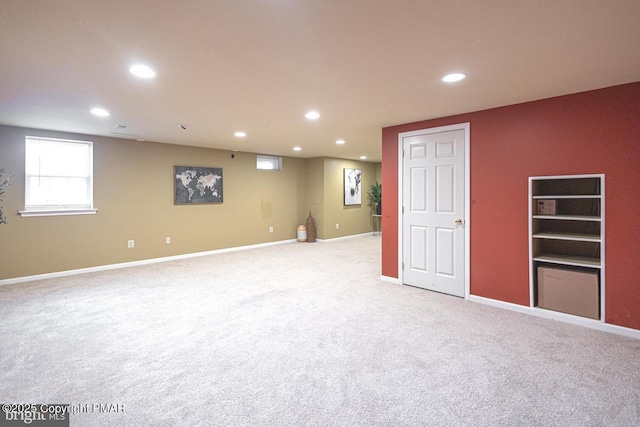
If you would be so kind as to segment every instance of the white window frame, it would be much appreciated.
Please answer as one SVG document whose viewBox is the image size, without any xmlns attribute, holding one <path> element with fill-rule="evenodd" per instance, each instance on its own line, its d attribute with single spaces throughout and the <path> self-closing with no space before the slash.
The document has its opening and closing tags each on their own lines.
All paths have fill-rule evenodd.
<svg viewBox="0 0 640 427">
<path fill-rule="evenodd" d="M 261 155 L 257 155 L 256 162 L 256 166 L 258 170 L 282 171 L 282 158 L 280 157 L 269 156 Z M 261 165 L 265 165 L 268 164 L 272 167 L 264 167 Z"/>
<path fill-rule="evenodd" d="M 32 216 L 73 215 L 95 214 L 98 210 L 93 207 L 93 141 L 83 141 L 51 138 L 26 136 L 25 141 L 25 209 L 19 212 L 21 216 L 25 217 Z M 86 187 L 87 191 L 86 198 L 87 203 L 77 204 L 49 204 L 43 201 L 29 205 L 31 199 L 30 190 L 30 186 L 31 178 L 40 176 L 41 175 L 31 173 L 28 166 L 31 160 L 30 155 L 29 145 L 33 143 L 44 143 L 82 144 L 88 147 L 86 160 L 87 172 L 87 176 L 80 176 L 87 180 Z M 69 175 L 68 178 L 78 178 L 78 176 Z M 54 175 L 57 177 L 65 178 L 65 175 Z"/>
</svg>

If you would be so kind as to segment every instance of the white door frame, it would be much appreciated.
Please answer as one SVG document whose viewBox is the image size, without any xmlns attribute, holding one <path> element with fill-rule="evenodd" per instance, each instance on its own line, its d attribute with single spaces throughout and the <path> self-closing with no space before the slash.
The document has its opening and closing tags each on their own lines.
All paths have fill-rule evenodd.
<svg viewBox="0 0 640 427">
<path fill-rule="evenodd" d="M 470 299 L 470 231 L 471 227 L 470 214 L 470 207 L 471 203 L 470 196 L 470 122 L 424 129 L 412 131 L 404 132 L 398 134 L 398 239 L 398 275 L 399 283 L 403 285 L 403 271 L 402 267 L 403 259 L 403 216 L 402 212 L 403 194 L 403 138 L 412 136 L 437 133 L 448 131 L 460 130 L 464 130 L 465 136 L 464 140 L 465 148 L 464 160 L 465 168 L 465 197 L 464 220 L 465 262 L 465 275 L 464 279 L 465 283 L 465 299 Z"/>
</svg>

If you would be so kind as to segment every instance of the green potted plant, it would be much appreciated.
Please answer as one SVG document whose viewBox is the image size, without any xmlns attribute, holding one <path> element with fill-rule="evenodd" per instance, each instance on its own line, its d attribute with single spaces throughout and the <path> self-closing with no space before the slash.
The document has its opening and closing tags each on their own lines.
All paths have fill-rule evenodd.
<svg viewBox="0 0 640 427">
<path fill-rule="evenodd" d="M 377 215 L 381 215 L 381 191 L 382 191 L 380 183 L 376 182 L 376 183 L 370 186 L 370 189 L 367 194 L 368 198 L 368 205 L 371 209 L 375 211 Z"/>
<path fill-rule="evenodd" d="M 0 169 L 0 204 L 2 201 L 2 197 L 5 191 L 5 190 L 8 186 L 11 178 L 11 174 L 8 174 L 8 175 L 4 181 L 2 179 L 2 175 L 6 174 L 4 169 Z M 4 215 L 1 204 L 0 207 L 0 224 L 7 224 L 6 216 Z"/>
</svg>

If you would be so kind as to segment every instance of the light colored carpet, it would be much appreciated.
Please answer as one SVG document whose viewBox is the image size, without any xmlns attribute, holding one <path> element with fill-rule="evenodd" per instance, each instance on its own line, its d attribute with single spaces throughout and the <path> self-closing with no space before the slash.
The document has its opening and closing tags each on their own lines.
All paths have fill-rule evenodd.
<svg viewBox="0 0 640 427">
<path fill-rule="evenodd" d="M 635 426 L 640 424 L 640 341 L 473 303 L 457 298 L 380 281 L 380 236 L 362 236 L 357 238 L 310 244 L 299 243 L 0 287 L 0 402 L 24 403 L 123 404 L 125 412 L 109 413 L 89 412 L 71 416 L 71 426 L 216 425 L 237 426 L 403 426 L 426 425 L 458 426 Z"/>
</svg>

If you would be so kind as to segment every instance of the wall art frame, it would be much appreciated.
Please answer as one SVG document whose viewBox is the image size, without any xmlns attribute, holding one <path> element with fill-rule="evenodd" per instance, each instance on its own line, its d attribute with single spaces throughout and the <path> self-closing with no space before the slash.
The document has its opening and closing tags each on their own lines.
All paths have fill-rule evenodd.
<svg viewBox="0 0 640 427">
<path fill-rule="evenodd" d="M 343 172 L 344 204 L 345 206 L 362 205 L 362 170 L 360 169 L 344 168 Z"/>
<path fill-rule="evenodd" d="M 214 167 L 180 166 L 174 166 L 174 205 L 215 204 L 219 204 L 223 202 L 223 169 Z"/>
</svg>

